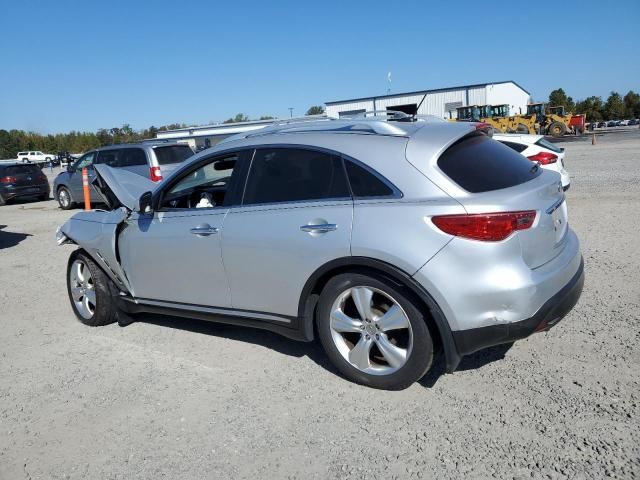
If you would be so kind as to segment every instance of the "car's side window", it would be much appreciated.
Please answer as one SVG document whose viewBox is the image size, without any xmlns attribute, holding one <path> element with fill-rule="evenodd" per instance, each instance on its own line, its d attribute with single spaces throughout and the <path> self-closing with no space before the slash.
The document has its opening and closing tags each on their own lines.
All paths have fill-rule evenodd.
<svg viewBox="0 0 640 480">
<path fill-rule="evenodd" d="M 345 159 L 345 165 L 354 198 L 385 197 L 393 195 L 395 193 L 393 188 L 380 177 L 365 167 L 349 160 Z"/>
<path fill-rule="evenodd" d="M 73 168 L 75 170 L 80 170 L 83 168 L 90 168 L 93 166 L 96 153 L 95 152 L 91 152 L 81 157 L 75 164 Z"/>
<path fill-rule="evenodd" d="M 143 166 L 147 165 L 147 160 L 146 155 L 143 149 L 139 148 L 127 148 L 122 150 L 118 162 L 118 167 Z"/>
<path fill-rule="evenodd" d="M 112 149 L 108 150 L 99 151 L 97 161 L 96 163 L 100 164 L 104 164 L 108 165 L 112 167 L 119 167 L 119 157 L 121 153 L 121 149 Z"/>
<path fill-rule="evenodd" d="M 225 156 L 218 157 L 198 168 L 187 173 L 180 179 L 163 195 L 161 209 L 167 209 L 213 208 L 227 205 L 230 184 L 233 173 L 239 160 L 239 154 L 233 154 Z"/>
<path fill-rule="evenodd" d="M 338 156 L 319 151 L 290 148 L 265 148 L 256 150 L 250 169 L 242 205 L 291 202 L 329 199 L 350 198 L 350 193 L 345 173 L 342 163 L 342 159 Z"/>
</svg>

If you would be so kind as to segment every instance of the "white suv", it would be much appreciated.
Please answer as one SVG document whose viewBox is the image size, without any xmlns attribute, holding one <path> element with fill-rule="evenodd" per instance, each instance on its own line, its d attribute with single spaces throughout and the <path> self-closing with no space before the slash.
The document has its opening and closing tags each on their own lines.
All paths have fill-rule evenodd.
<svg viewBox="0 0 640 480">
<path fill-rule="evenodd" d="M 17 161 L 24 163 L 45 163 L 52 160 L 57 157 L 52 154 L 46 154 L 40 151 L 26 151 L 24 152 L 18 152 L 17 157 Z"/>
</svg>

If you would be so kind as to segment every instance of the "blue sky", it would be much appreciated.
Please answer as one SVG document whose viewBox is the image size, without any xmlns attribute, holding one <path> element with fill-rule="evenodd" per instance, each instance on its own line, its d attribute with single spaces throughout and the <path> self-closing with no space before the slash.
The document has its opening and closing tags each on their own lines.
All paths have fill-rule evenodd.
<svg viewBox="0 0 640 480">
<path fill-rule="evenodd" d="M 128 123 L 136 129 L 176 122 L 201 124 L 225 119 L 241 111 L 253 118 L 262 115 L 289 116 L 288 107 L 294 107 L 294 115 L 302 115 L 308 106 L 334 100 L 385 93 L 387 72 L 392 71 L 392 91 L 397 92 L 514 79 L 539 99 L 545 99 L 553 88 L 562 87 L 576 100 L 591 95 L 607 96 L 610 91 L 640 90 L 640 0 L 546 2 L 458 1 L 437 2 L 419 1 L 234 1 L 60 1 L 0 0 L 0 128 L 32 130 L 45 133 L 108 128 Z"/>
</svg>

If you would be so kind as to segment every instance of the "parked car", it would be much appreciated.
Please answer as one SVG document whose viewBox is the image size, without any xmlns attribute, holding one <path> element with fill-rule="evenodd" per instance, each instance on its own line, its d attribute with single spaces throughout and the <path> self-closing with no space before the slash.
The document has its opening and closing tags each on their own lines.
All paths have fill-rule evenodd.
<svg viewBox="0 0 640 480">
<path fill-rule="evenodd" d="M 123 144 L 100 148 L 86 153 L 71 165 L 67 166 L 67 171 L 59 173 L 54 182 L 54 195 L 62 209 L 70 209 L 83 200 L 82 168 L 87 168 L 90 183 L 95 177 L 94 165 L 105 164 L 115 168 L 121 168 L 149 178 L 155 182 L 162 180 L 164 176 L 175 170 L 180 163 L 194 154 L 188 145 L 180 143 L 159 143 L 147 142 L 135 144 Z M 100 202 L 102 199 L 92 187 L 90 193 L 91 202 Z"/>
<path fill-rule="evenodd" d="M 564 148 L 558 147 L 546 139 L 541 135 L 517 134 L 495 134 L 493 138 L 504 144 L 526 157 L 533 162 L 539 162 L 542 168 L 558 173 L 560 175 L 563 188 L 566 192 L 570 186 L 570 177 L 565 168 L 565 153 Z"/>
<path fill-rule="evenodd" d="M 607 126 L 607 122 L 600 122 L 597 124 L 598 128 L 605 128 Z"/>
<path fill-rule="evenodd" d="M 32 163 L 43 164 L 51 161 L 57 156 L 53 154 L 46 154 L 40 151 L 25 151 L 23 152 L 18 152 L 17 157 L 17 162 L 28 163 Z"/>
<path fill-rule="evenodd" d="M 58 244 L 76 243 L 79 247 L 70 255 L 66 275 L 71 308 L 80 321 L 91 326 L 130 321 L 141 311 L 263 328 L 297 340 L 312 341 L 317 333 L 330 360 L 345 377 L 374 388 L 405 389 L 430 370 L 434 356 L 442 347 L 448 372 L 454 371 L 463 356 L 489 346 L 516 340 L 554 326 L 576 304 L 583 288 L 583 264 L 577 236 L 568 226 L 565 195 L 557 173 L 547 171 L 476 129 L 473 123 L 394 122 L 360 119 L 344 119 L 276 125 L 226 141 L 189 159 L 159 185 L 126 171 L 97 164 L 95 184 L 110 209 L 77 213 L 57 230 Z"/>
<path fill-rule="evenodd" d="M 634 119 L 632 119 L 627 122 L 627 126 L 631 126 L 638 125 L 638 120 Z"/>
<path fill-rule="evenodd" d="M 47 177 L 37 165 L 33 165 L 18 163 L 14 164 L 0 164 L 0 205 L 3 205 L 11 200 L 21 197 L 37 197 L 42 200 L 49 200 L 50 192 L 50 188 Z"/>
</svg>

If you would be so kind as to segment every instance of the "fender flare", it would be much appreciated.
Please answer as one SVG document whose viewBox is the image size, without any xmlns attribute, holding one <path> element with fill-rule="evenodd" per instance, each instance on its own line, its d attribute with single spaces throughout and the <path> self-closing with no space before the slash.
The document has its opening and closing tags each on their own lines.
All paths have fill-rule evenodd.
<svg viewBox="0 0 640 480">
<path fill-rule="evenodd" d="M 394 266 L 383 261 L 367 257 L 354 256 L 335 259 L 321 266 L 310 276 L 305 285 L 300 296 L 298 310 L 301 332 L 306 339 L 312 341 L 314 337 L 314 314 L 321 289 L 328 279 L 339 273 L 363 270 L 371 272 L 373 270 L 399 286 L 404 287 L 427 307 L 429 313 L 439 333 L 445 357 L 447 373 L 452 373 L 458 365 L 462 357 L 458 352 L 455 345 L 451 329 L 443 312 L 433 297 L 410 275 Z"/>
</svg>

